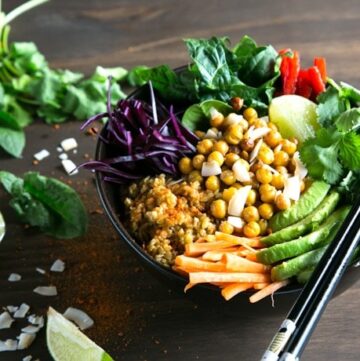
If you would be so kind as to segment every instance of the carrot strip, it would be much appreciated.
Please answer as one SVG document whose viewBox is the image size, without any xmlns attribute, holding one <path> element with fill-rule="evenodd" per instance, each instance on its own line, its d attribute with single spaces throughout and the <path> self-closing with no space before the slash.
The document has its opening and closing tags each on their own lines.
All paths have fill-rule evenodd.
<svg viewBox="0 0 360 361">
<path fill-rule="evenodd" d="M 237 272 L 260 273 L 265 273 L 269 272 L 270 268 L 260 263 L 254 262 L 249 260 L 245 258 L 243 258 L 233 254 L 225 253 L 221 261 L 225 264 L 225 269 L 228 271 Z"/>
<path fill-rule="evenodd" d="M 207 242 L 201 243 L 193 243 L 185 245 L 185 255 L 188 256 L 198 256 L 209 251 L 217 251 L 231 247 L 235 245 L 240 245 L 240 242 L 236 240 L 237 241 L 231 240 L 224 241 L 226 240 L 224 240 L 222 241 Z"/>
<path fill-rule="evenodd" d="M 202 255 L 202 259 L 208 261 L 220 261 L 225 253 L 232 252 L 237 252 L 239 248 L 235 247 L 231 247 L 220 251 L 209 251 L 207 252 Z"/>
<path fill-rule="evenodd" d="M 188 272 L 180 267 L 173 265 L 175 266 L 172 266 L 173 271 L 174 271 L 183 276 L 187 277 L 189 273 L 190 272 Z"/>
<path fill-rule="evenodd" d="M 246 255 L 246 259 L 249 259 L 247 260 L 257 262 L 256 252 L 254 253 L 248 253 L 250 254 Z"/>
<path fill-rule="evenodd" d="M 241 292 L 253 287 L 254 284 L 252 283 L 234 283 L 227 286 L 221 290 L 221 293 L 225 300 L 229 300 Z"/>
<path fill-rule="evenodd" d="M 270 283 L 254 283 L 253 289 L 254 288 L 255 290 L 259 290 L 264 288 L 268 286 Z"/>
<path fill-rule="evenodd" d="M 246 282 L 257 283 L 270 282 L 270 275 L 266 274 L 256 273 L 224 272 L 190 272 L 189 277 L 190 283 L 196 284 L 201 283 L 225 282 L 232 283 L 236 282 L 241 283 Z"/>
<path fill-rule="evenodd" d="M 187 291 L 195 286 L 195 284 L 187 283 L 185 287 L 184 288 L 184 293 L 188 292 Z"/>
<path fill-rule="evenodd" d="M 283 287 L 284 287 L 289 284 L 289 280 L 284 280 L 286 281 L 274 282 L 270 284 L 264 288 L 253 294 L 249 299 L 251 303 L 253 303 L 257 302 L 262 299 L 268 296 L 273 294 L 274 292 Z"/>
<path fill-rule="evenodd" d="M 181 255 L 182 256 L 177 256 L 175 260 L 175 265 L 180 267 L 183 269 L 197 270 L 215 272 L 219 272 L 224 271 L 225 266 L 221 263 L 217 263 L 209 262 Z"/>
<path fill-rule="evenodd" d="M 221 232 L 216 232 L 215 234 L 216 240 L 221 241 L 231 241 L 235 243 L 233 244 L 238 244 L 244 246 L 244 247 L 248 246 L 256 248 L 263 248 L 264 244 L 257 238 L 252 238 L 240 237 L 223 233 Z"/>
</svg>

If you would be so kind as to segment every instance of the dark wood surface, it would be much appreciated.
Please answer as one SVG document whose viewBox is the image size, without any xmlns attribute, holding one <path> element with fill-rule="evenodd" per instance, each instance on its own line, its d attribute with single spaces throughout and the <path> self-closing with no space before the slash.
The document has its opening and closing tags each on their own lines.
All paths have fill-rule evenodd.
<svg viewBox="0 0 360 361">
<path fill-rule="evenodd" d="M 0 189 L 0 208 L 6 218 L 8 229 L 5 240 L 0 244 L 0 306 L 27 302 L 35 313 L 43 312 L 50 304 L 62 312 L 69 306 L 82 308 L 94 318 L 95 326 L 86 333 L 118 360 L 173 360 L 244 360 L 258 360 L 288 309 L 277 302 L 272 309 L 270 299 L 250 308 L 239 298 L 228 304 L 214 301 L 214 296 L 202 302 L 169 289 L 140 266 L 137 260 L 118 239 L 111 225 L 101 211 L 91 174 L 84 171 L 70 178 L 60 169 L 55 146 L 66 137 L 75 135 L 79 142 L 79 151 L 71 157 L 77 163 L 82 163 L 85 154 L 94 154 L 95 139 L 79 133 L 79 123 L 70 122 L 57 129 L 38 122 L 26 129 L 27 143 L 24 158 L 17 160 L 0 155 L 0 168 L 19 174 L 29 170 L 37 170 L 71 183 L 80 193 L 90 213 L 90 226 L 88 234 L 81 239 L 64 241 L 55 240 L 27 229 L 18 223 L 8 205 L 8 197 Z M 14 21 L 11 40 L 35 41 L 54 67 L 64 67 L 89 73 L 96 65 L 129 67 L 139 64 L 153 65 L 167 63 L 174 67 L 186 63 L 187 57 L 181 38 L 190 37 L 205 37 L 213 35 L 228 35 L 234 42 L 245 34 L 251 35 L 261 43 L 271 43 L 278 48 L 289 46 L 300 51 L 305 63 L 309 63 L 314 55 L 326 56 L 332 77 L 360 85 L 359 59 L 360 55 L 360 3 L 356 0 L 250 1 L 139 1 L 91 0 L 85 1 L 64 0 L 54 1 Z M 302 358 L 309 361 L 336 360 L 359 360 L 360 286 L 359 282 L 330 303 Z M 45 336 L 43 330 L 32 347 L 26 352 L 0 353 L 0 361 L 20 360 L 29 353 L 43 361 L 51 359 L 46 350 Z M 57 257 L 66 261 L 67 269 L 63 274 L 41 276 L 34 267 L 48 268 Z M 60 295 L 51 299 L 32 294 L 34 286 L 56 284 Z M 37 166 L 32 165 L 32 154 L 43 148 L 48 149 L 52 155 Z M 9 284 L 6 279 L 11 272 L 20 273 L 23 278 L 21 282 Z M 0 339 L 15 336 L 19 331 L 19 324 L 10 331 L 0 330 Z M 5 10 L 21 2 L 4 0 Z"/>
</svg>

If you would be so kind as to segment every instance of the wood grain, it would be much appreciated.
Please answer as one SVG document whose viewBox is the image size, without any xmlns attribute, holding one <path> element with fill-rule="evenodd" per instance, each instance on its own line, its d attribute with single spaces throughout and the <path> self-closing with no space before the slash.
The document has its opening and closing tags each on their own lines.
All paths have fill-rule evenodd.
<svg viewBox="0 0 360 361">
<path fill-rule="evenodd" d="M 287 311 L 278 299 L 274 310 L 269 300 L 250 308 L 240 298 L 231 303 L 215 302 L 213 295 L 208 302 L 199 302 L 195 299 L 170 290 L 141 267 L 133 254 L 121 243 L 104 215 L 98 213 L 99 204 L 90 173 L 82 171 L 70 179 L 74 187 L 79 191 L 91 214 L 90 230 L 83 239 L 71 241 L 57 241 L 21 227 L 8 206 L 8 197 L 0 190 L 0 209 L 5 213 L 8 226 L 7 236 L 0 246 L 0 306 L 28 302 L 35 312 L 41 312 L 50 304 L 63 311 L 69 306 L 77 306 L 89 312 L 96 322 L 96 326 L 87 333 L 117 360 L 173 360 L 210 360 L 258 360 Z M 176 1 L 63 0 L 52 2 L 24 16 L 13 24 L 11 40 L 35 41 L 53 66 L 73 69 L 90 73 L 96 65 L 129 67 L 140 64 L 153 65 L 163 63 L 178 66 L 188 62 L 182 38 L 228 35 L 234 43 L 244 34 L 252 35 L 261 43 L 271 43 L 278 48 L 289 46 L 300 51 L 305 64 L 310 64 L 313 55 L 324 56 L 328 59 L 330 73 L 334 78 L 360 85 L 359 59 L 360 55 L 360 3 L 356 0 L 335 1 L 305 0 L 274 1 L 194 0 Z M 338 360 L 359 361 L 360 284 L 358 283 L 330 303 L 302 358 L 309 361 Z M 27 129 L 27 148 L 23 159 L 15 160 L 0 154 L 0 168 L 20 174 L 28 170 L 38 170 L 45 174 L 69 180 L 60 169 L 56 149 L 57 144 L 66 137 L 75 134 L 80 144 L 78 154 L 71 156 L 76 163 L 82 163 L 85 153 L 93 154 L 95 142 L 93 138 L 78 134 L 79 124 L 71 121 L 57 130 L 38 122 Z M 0 361 L 15 361 L 28 354 L 49 361 L 43 330 L 29 352 L 0 354 Z M 61 258 L 68 264 L 64 274 L 43 276 L 35 272 L 35 267 L 48 268 L 56 258 Z M 39 284 L 57 284 L 60 296 L 50 300 L 33 294 L 31 290 Z M 45 147 L 53 154 L 36 167 L 32 165 L 32 154 Z M 22 282 L 10 284 L 7 279 L 10 272 L 19 272 L 23 277 Z M 10 331 L 0 330 L 0 339 L 17 335 L 15 329 Z M 5 10 L 22 1 L 4 1 Z"/>
</svg>

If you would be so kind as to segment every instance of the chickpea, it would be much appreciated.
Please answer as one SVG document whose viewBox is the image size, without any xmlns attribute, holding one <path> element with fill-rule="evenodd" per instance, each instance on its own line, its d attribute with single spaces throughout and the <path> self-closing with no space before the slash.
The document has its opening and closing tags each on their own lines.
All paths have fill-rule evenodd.
<svg viewBox="0 0 360 361">
<path fill-rule="evenodd" d="M 304 192 L 304 191 L 306 187 L 306 185 L 303 179 L 302 181 L 301 179 L 300 184 L 300 191 L 301 193 Z"/>
<path fill-rule="evenodd" d="M 268 223 L 267 220 L 263 219 L 260 219 L 259 223 L 258 221 L 260 228 L 260 235 L 265 235 L 267 232 L 268 227 Z"/>
<path fill-rule="evenodd" d="M 243 139 L 240 143 L 240 148 L 241 146 L 242 150 L 244 150 L 248 152 L 253 150 L 255 143 L 253 140 L 249 139 Z"/>
<path fill-rule="evenodd" d="M 232 170 L 226 170 L 221 173 L 220 178 L 222 182 L 229 186 L 235 183 L 236 182 L 236 178 Z"/>
<path fill-rule="evenodd" d="M 227 234 L 232 234 L 234 231 L 234 226 L 230 224 L 230 223 L 226 221 L 222 221 L 219 227 L 219 231 Z"/>
<path fill-rule="evenodd" d="M 284 187 L 284 176 L 280 173 L 276 174 L 273 174 L 271 184 L 272 185 L 277 189 L 283 189 Z"/>
<path fill-rule="evenodd" d="M 196 129 L 195 134 L 198 138 L 203 139 L 205 135 L 205 132 L 198 130 L 197 131 Z"/>
<path fill-rule="evenodd" d="M 213 161 L 217 162 L 220 166 L 222 166 L 224 162 L 224 156 L 218 151 L 214 151 L 210 153 L 207 159 L 209 161 Z"/>
<path fill-rule="evenodd" d="M 246 201 L 246 205 L 249 206 L 254 205 L 256 203 L 257 197 L 257 192 L 253 189 L 251 189 L 248 194 Z"/>
<path fill-rule="evenodd" d="M 297 148 L 296 144 L 290 141 L 291 140 L 284 139 L 282 142 L 282 150 L 287 153 L 287 154 L 291 156 L 296 152 Z"/>
<path fill-rule="evenodd" d="M 258 221 L 260 218 L 258 209 L 254 206 L 249 206 L 245 208 L 244 209 L 242 213 L 242 218 L 248 223 L 252 221 Z"/>
<path fill-rule="evenodd" d="M 260 216 L 266 220 L 268 220 L 272 217 L 274 212 L 274 206 L 268 203 L 264 203 L 260 205 L 258 209 Z"/>
<path fill-rule="evenodd" d="M 280 210 L 284 210 L 288 209 L 291 205 L 291 203 L 290 199 L 283 194 L 279 194 L 276 198 L 275 200 L 275 204 L 278 209 Z"/>
<path fill-rule="evenodd" d="M 268 127 L 269 128 L 273 130 L 273 131 L 277 131 L 278 129 L 278 128 L 274 123 L 269 121 L 267 125 Z"/>
<path fill-rule="evenodd" d="M 245 236 L 250 238 L 255 237 L 257 237 L 260 233 L 261 230 L 260 227 L 259 223 L 253 221 L 246 224 L 243 229 L 243 232 Z"/>
<path fill-rule="evenodd" d="M 254 124 L 255 128 L 263 128 L 263 127 L 267 128 L 267 124 L 268 124 L 265 120 L 261 119 L 257 119 Z"/>
<path fill-rule="evenodd" d="M 214 192 L 218 190 L 219 190 L 220 186 L 220 181 L 218 177 L 214 175 L 212 175 L 207 178 L 205 182 L 206 189 L 210 190 Z"/>
<path fill-rule="evenodd" d="M 229 150 L 229 147 L 227 143 L 225 141 L 221 140 L 218 140 L 214 145 L 212 150 L 220 152 L 224 157 Z"/>
<path fill-rule="evenodd" d="M 193 170 L 192 163 L 191 159 L 188 157 L 184 157 L 182 158 L 181 158 L 178 165 L 179 167 L 180 172 L 187 175 L 188 174 Z"/>
<path fill-rule="evenodd" d="M 254 108 L 248 107 L 250 108 L 245 109 L 243 113 L 243 115 L 247 121 L 248 121 L 253 118 L 257 118 L 258 116 L 257 112 Z"/>
<path fill-rule="evenodd" d="M 263 184 L 267 184 L 271 182 L 273 177 L 271 171 L 265 168 L 259 168 L 256 172 L 256 178 L 259 182 Z"/>
<path fill-rule="evenodd" d="M 268 134 L 265 135 L 264 139 L 267 145 L 268 144 L 271 148 L 275 148 L 281 142 L 282 138 L 279 132 L 275 130 L 271 130 Z"/>
<path fill-rule="evenodd" d="M 240 158 L 237 162 L 240 162 L 246 169 L 248 172 L 250 169 L 250 164 L 245 160 Z"/>
<path fill-rule="evenodd" d="M 233 110 L 237 112 L 240 111 L 243 106 L 244 102 L 244 100 L 242 98 L 238 97 L 232 97 L 230 103 L 231 101 L 231 105 L 233 109 Z"/>
<path fill-rule="evenodd" d="M 224 115 L 219 112 L 214 108 L 212 108 L 210 112 L 211 112 L 211 116 L 210 123 L 211 127 L 220 128 L 224 121 Z"/>
<path fill-rule="evenodd" d="M 213 142 L 209 139 L 204 139 L 200 141 L 199 141 L 197 145 L 197 149 L 198 153 L 203 154 L 209 154 L 211 151 L 213 146 Z"/>
<path fill-rule="evenodd" d="M 249 160 L 249 156 L 250 157 L 248 152 L 244 150 L 240 153 L 241 158 L 247 161 Z"/>
<path fill-rule="evenodd" d="M 240 159 L 240 156 L 238 154 L 232 153 L 228 153 L 227 155 L 226 153 L 225 159 L 225 163 L 228 167 L 232 167 L 232 166 L 236 161 Z"/>
<path fill-rule="evenodd" d="M 248 121 L 243 118 L 239 121 L 238 125 L 239 124 L 242 126 L 243 130 L 244 131 L 245 131 L 249 128 L 249 124 Z"/>
<path fill-rule="evenodd" d="M 195 169 L 200 170 L 201 170 L 202 166 L 205 161 L 205 156 L 202 154 L 198 154 L 194 156 L 192 160 L 192 165 Z"/>
<path fill-rule="evenodd" d="M 220 199 L 219 199 L 212 202 L 210 207 L 211 213 L 215 218 L 221 219 L 225 217 L 227 212 L 227 206 L 225 201 Z"/>
<path fill-rule="evenodd" d="M 266 147 L 262 147 L 259 152 L 257 158 L 264 163 L 270 165 L 274 160 L 274 154 L 272 150 L 270 148 Z"/>
<path fill-rule="evenodd" d="M 262 165 L 260 163 L 256 162 L 257 163 L 252 164 L 251 168 L 250 166 L 250 171 L 254 173 L 256 173 L 258 169 L 262 168 Z"/>
<path fill-rule="evenodd" d="M 275 152 L 274 156 L 274 160 L 273 164 L 276 166 L 285 166 L 288 164 L 289 160 L 289 155 L 285 152 L 281 150 L 277 152 Z"/>
<path fill-rule="evenodd" d="M 238 183 L 234 183 L 232 186 L 237 189 L 241 189 L 242 188 L 242 184 Z"/>
<path fill-rule="evenodd" d="M 228 203 L 235 194 L 237 190 L 237 188 L 235 187 L 230 187 L 228 188 L 223 190 L 222 194 L 222 198 Z"/>
<path fill-rule="evenodd" d="M 193 182 L 198 181 L 200 184 L 203 180 L 203 176 L 202 178 L 201 174 L 199 170 L 193 170 L 193 172 L 192 170 L 188 176 L 188 178 L 189 182 Z"/>
<path fill-rule="evenodd" d="M 276 196 L 276 192 L 277 192 L 275 187 L 270 185 L 271 184 L 262 184 L 259 188 L 260 197 L 261 201 L 268 203 L 273 202 L 274 202 Z"/>
<path fill-rule="evenodd" d="M 243 137 L 243 130 L 240 124 L 232 124 L 226 129 L 224 137 L 226 142 L 230 144 L 235 145 L 239 144 Z"/>
<path fill-rule="evenodd" d="M 296 168 L 296 164 L 294 159 L 291 159 L 288 163 L 287 168 L 289 173 L 294 173 Z"/>
<path fill-rule="evenodd" d="M 283 166 L 278 166 L 275 168 L 281 175 L 286 176 L 287 176 L 288 172 L 287 168 Z"/>
</svg>

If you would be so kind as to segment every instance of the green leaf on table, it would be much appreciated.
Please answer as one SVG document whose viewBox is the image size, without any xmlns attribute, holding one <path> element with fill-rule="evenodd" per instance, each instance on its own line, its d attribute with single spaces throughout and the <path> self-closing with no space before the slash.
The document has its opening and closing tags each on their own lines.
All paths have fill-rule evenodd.
<svg viewBox="0 0 360 361">
<path fill-rule="evenodd" d="M 124 79 L 125 79 L 128 74 L 128 71 L 124 68 L 122 67 L 106 68 L 99 66 L 97 66 L 94 73 L 91 78 L 92 79 L 101 82 L 106 82 L 110 76 L 116 81 L 120 81 Z"/>
<path fill-rule="evenodd" d="M 18 158 L 21 157 L 22 152 L 25 146 L 25 133 L 21 130 L 16 130 L 5 127 L 0 127 L 0 147 L 6 152 L 14 157 Z"/>
<path fill-rule="evenodd" d="M 29 112 L 18 102 L 14 96 L 10 95 L 5 95 L 3 99 L 3 104 L 2 108 L 0 112 L 0 126 L 8 127 L 12 129 L 19 130 L 23 128 L 32 123 L 33 119 Z"/>
<path fill-rule="evenodd" d="M 350 132 L 345 134 L 344 134 L 340 142 L 339 155 L 342 162 L 347 168 L 353 171 L 357 171 L 360 170 L 360 136 L 354 132 Z"/>
<path fill-rule="evenodd" d="M 346 111 L 339 115 L 335 122 L 335 125 L 339 131 L 344 132 L 348 132 L 357 130 L 360 126 L 360 108 L 354 108 Z"/>
<path fill-rule="evenodd" d="M 144 65 L 134 66 L 128 73 L 127 76 L 127 80 L 130 85 L 136 87 L 142 86 L 142 85 L 146 84 L 147 80 L 145 80 L 143 75 L 144 71 L 146 73 L 149 69 L 150 68 Z"/>
</svg>

